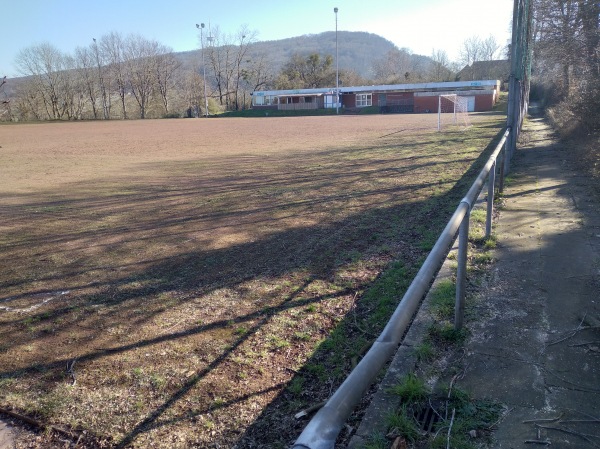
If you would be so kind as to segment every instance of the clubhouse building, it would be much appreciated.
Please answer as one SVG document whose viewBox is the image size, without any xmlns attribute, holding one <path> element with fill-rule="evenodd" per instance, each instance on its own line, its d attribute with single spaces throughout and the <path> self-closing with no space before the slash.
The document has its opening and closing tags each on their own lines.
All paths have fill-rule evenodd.
<svg viewBox="0 0 600 449">
<path fill-rule="evenodd" d="M 478 112 L 491 110 L 497 102 L 500 88 L 500 81 L 496 80 L 474 81 L 441 82 L 429 83 L 347 87 L 340 87 L 339 104 L 336 105 L 335 88 L 324 88 L 270 91 L 256 91 L 252 93 L 252 108 L 270 110 L 301 110 L 331 108 L 338 107 L 345 111 L 356 111 L 361 108 L 368 107 L 377 107 L 381 113 L 437 113 L 439 95 L 455 94 L 467 98 L 468 112 Z"/>
</svg>

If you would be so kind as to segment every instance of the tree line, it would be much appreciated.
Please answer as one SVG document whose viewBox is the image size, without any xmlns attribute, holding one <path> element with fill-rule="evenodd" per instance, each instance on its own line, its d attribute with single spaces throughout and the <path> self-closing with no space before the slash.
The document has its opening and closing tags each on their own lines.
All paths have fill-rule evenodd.
<svg viewBox="0 0 600 449">
<path fill-rule="evenodd" d="M 204 96 L 206 90 L 209 113 L 248 108 L 255 90 L 331 87 L 337 83 L 333 56 L 325 54 L 293 54 L 279 70 L 274 70 L 267 54 L 251 52 L 258 33 L 243 25 L 232 35 L 213 27 L 201 43 L 203 67 L 199 62 L 187 69 L 172 49 L 156 41 L 137 35 L 128 35 L 112 32 L 92 41 L 86 46 L 77 47 L 71 55 L 62 52 L 47 42 L 20 50 L 15 62 L 19 72 L 23 75 L 10 99 L 2 103 L 1 120 L 32 120 L 118 119 L 199 116 L 206 114 Z M 415 55 L 407 48 L 394 48 L 373 63 L 371 79 L 367 79 L 350 69 L 339 70 L 339 79 L 342 86 L 454 80 L 461 67 L 474 61 L 493 59 L 501 55 L 501 46 L 491 37 L 483 39 L 476 36 L 465 41 L 461 50 L 461 62 L 451 62 L 444 51 L 433 51 L 430 57 Z"/>
<path fill-rule="evenodd" d="M 533 74 L 532 97 L 544 102 L 555 124 L 566 131 L 580 131 L 591 133 L 600 131 L 600 3 L 596 0 L 533 0 L 534 22 L 533 30 L 534 50 L 532 69 Z"/>
</svg>

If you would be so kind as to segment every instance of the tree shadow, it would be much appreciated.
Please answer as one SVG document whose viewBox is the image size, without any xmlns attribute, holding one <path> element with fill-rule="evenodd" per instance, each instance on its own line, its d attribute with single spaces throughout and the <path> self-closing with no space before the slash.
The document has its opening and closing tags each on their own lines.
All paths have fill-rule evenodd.
<svg viewBox="0 0 600 449">
<path fill-rule="evenodd" d="M 438 234 L 501 135 L 475 159 L 459 155 L 448 162 L 439 151 L 415 158 L 415 148 L 403 147 L 395 142 L 376 147 L 382 157 L 361 157 L 369 149 L 339 150 L 287 156 L 274 161 L 272 156 L 229 161 L 219 158 L 170 164 L 170 177 L 149 182 L 147 174 L 165 167 L 139 166 L 140 175 L 83 185 L 72 184 L 68 192 L 21 195 L 18 206 L 3 206 L 1 215 L 23 226 L 8 227 L 2 258 L 7 267 L 0 286 L 6 293 L 0 299 L 6 318 L 0 321 L 0 340 L 6 355 L 23 354 L 0 369 L 0 379 L 32 377 L 35 388 L 45 389 L 64 379 L 64 364 L 76 358 L 81 383 L 91 382 L 95 371 L 100 372 L 118 356 L 127 353 L 134 359 L 151 350 L 151 355 L 159 354 L 166 343 L 172 352 L 180 345 L 205 344 L 196 337 L 223 332 L 225 347 L 209 348 L 206 358 L 193 369 L 193 375 L 175 383 L 155 397 L 151 408 L 116 445 L 124 448 L 146 432 L 229 406 L 242 406 L 246 399 L 259 395 L 280 393 L 243 435 L 237 430 L 222 437 L 224 441 L 256 441 L 260 433 L 267 445 L 273 434 L 266 431 L 288 397 L 282 386 L 289 380 L 289 373 L 279 374 L 255 390 L 233 393 L 214 408 L 205 404 L 192 411 L 175 410 L 184 397 L 214 384 L 201 385 L 205 379 L 227 364 L 248 344 L 258 345 L 255 340 L 285 312 L 303 311 L 316 304 L 330 326 L 308 337 L 315 344 L 337 327 L 352 326 L 352 318 L 344 316 L 352 299 L 369 287 L 376 274 L 394 259 L 412 267 L 425 253 L 421 242 Z M 436 180 L 434 175 L 423 181 L 420 174 L 450 164 L 471 167 L 457 179 Z M 269 358 L 296 371 L 280 348 L 267 348 Z M 277 437 L 284 442 L 297 432 L 298 423 L 290 423 L 289 429 Z M 7 261 L 20 254 L 30 271 L 23 273 L 24 265 L 9 266 Z M 338 319 L 328 307 L 339 307 L 337 301 L 346 305 Z M 368 273 L 344 278 L 342 270 Z M 196 317 L 205 312 L 207 322 L 199 324 Z M 177 354 L 167 357 L 169 363 L 177 363 Z M 120 362 L 127 368 L 134 366 L 134 361 Z M 308 321 L 314 317 L 304 314 L 298 316 Z M 342 379 L 334 378 L 331 387 Z"/>
</svg>

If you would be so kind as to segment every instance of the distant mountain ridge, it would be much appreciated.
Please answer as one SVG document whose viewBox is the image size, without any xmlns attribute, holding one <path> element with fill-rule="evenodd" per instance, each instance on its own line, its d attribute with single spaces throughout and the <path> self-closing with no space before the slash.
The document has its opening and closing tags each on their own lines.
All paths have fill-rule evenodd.
<svg viewBox="0 0 600 449">
<path fill-rule="evenodd" d="M 377 61 L 383 59 L 388 52 L 396 48 L 392 42 L 376 34 L 364 32 L 337 31 L 339 68 L 353 70 L 363 77 L 369 79 L 373 77 L 373 64 Z M 260 41 L 254 43 L 249 51 L 249 58 L 266 53 L 274 71 L 278 72 L 281 68 L 290 58 L 294 54 L 308 55 L 313 53 L 335 56 L 336 33 L 331 31 L 321 33 L 305 35 L 278 40 Z M 191 51 L 175 53 L 186 68 L 198 67 L 201 57 L 200 49 Z M 417 59 L 430 59 L 424 56 L 411 55 Z"/>
</svg>

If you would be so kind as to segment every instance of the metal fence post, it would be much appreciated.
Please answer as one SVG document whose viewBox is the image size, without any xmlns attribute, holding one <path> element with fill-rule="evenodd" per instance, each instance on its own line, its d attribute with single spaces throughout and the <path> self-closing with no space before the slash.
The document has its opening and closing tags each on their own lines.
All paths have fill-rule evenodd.
<svg viewBox="0 0 600 449">
<path fill-rule="evenodd" d="M 488 180 L 487 210 L 486 225 L 486 229 L 485 238 L 489 239 L 491 235 L 493 214 L 494 201 L 495 187 L 496 162 L 495 160 L 491 167 Z"/>
<path fill-rule="evenodd" d="M 456 288 L 455 315 L 455 330 L 461 329 L 463 325 L 465 304 L 466 280 L 467 261 L 468 243 L 469 225 L 471 205 L 465 200 L 461 202 L 467 205 L 467 210 L 459 228 L 459 241 L 457 263 L 458 261 Z"/>
<path fill-rule="evenodd" d="M 505 164 L 506 156 L 508 149 L 508 139 L 507 139 L 500 153 L 501 160 L 499 170 L 499 174 L 500 176 L 498 192 L 501 194 L 503 193 L 505 177 Z"/>
</svg>

